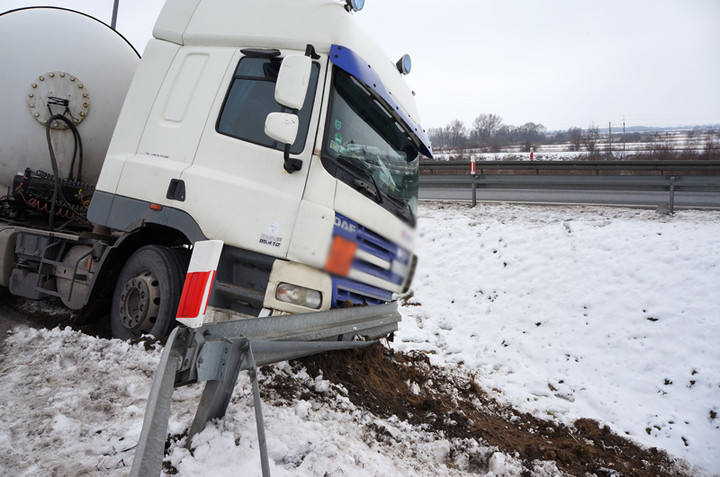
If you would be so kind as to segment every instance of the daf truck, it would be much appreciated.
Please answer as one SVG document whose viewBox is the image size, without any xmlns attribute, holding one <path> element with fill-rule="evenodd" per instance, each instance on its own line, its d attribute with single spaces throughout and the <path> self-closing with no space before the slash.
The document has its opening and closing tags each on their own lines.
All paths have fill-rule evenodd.
<svg viewBox="0 0 720 477">
<path fill-rule="evenodd" d="M 413 95 L 403 77 L 411 68 L 408 55 L 392 62 L 360 25 L 361 0 L 167 0 L 141 58 L 123 37 L 106 25 L 81 13 L 57 8 L 27 8 L 0 13 L 0 46 L 3 113 L 0 117 L 0 183 L 5 193 L 0 202 L 0 285 L 19 298 L 59 300 L 83 321 L 109 315 L 113 337 L 128 339 L 146 334 L 166 335 L 174 324 L 193 244 L 210 239 L 224 243 L 205 317 L 210 322 L 388 304 L 409 292 L 416 263 L 414 247 L 420 155 L 432 157 L 429 139 L 421 126 Z M 369 326 L 356 332 L 371 337 L 388 329 Z"/>
</svg>

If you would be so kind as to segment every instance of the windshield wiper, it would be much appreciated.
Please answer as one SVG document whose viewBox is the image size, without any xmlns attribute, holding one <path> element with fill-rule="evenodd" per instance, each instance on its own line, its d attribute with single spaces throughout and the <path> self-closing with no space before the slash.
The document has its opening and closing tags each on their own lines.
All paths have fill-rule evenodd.
<svg viewBox="0 0 720 477">
<path fill-rule="evenodd" d="M 395 215 L 396 215 L 412 225 L 415 225 L 415 217 L 410 206 L 410 204 L 397 197 L 393 196 L 388 193 L 383 193 L 383 197 L 389 200 L 395 207 Z"/>
<path fill-rule="evenodd" d="M 336 159 L 330 158 L 334 164 L 352 177 L 351 182 L 346 182 L 360 192 L 376 201 L 379 204 L 383 203 L 387 204 L 386 209 L 414 227 L 416 219 L 409 204 L 401 199 L 391 195 L 380 189 L 371 173 L 365 169 L 350 156 L 338 156 Z"/>
<path fill-rule="evenodd" d="M 336 162 L 340 167 L 353 176 L 352 184 L 355 189 L 372 198 L 378 203 L 382 203 L 382 199 L 381 192 L 374 179 L 371 173 L 353 161 L 353 159 L 347 156 L 338 156 Z M 358 174 L 362 177 L 357 177 Z"/>
</svg>

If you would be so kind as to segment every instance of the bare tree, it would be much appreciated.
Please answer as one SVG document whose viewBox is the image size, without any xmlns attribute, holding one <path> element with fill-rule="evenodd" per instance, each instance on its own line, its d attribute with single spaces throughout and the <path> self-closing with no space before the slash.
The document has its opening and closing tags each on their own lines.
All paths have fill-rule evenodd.
<svg viewBox="0 0 720 477">
<path fill-rule="evenodd" d="M 576 127 L 568 128 L 568 133 L 570 145 L 570 151 L 579 151 L 581 146 L 583 142 L 583 133 L 581 128 Z"/>
<path fill-rule="evenodd" d="M 467 139 L 466 129 L 462 121 L 455 119 L 448 125 L 446 129 L 447 133 L 447 144 L 451 146 L 458 147 L 464 146 Z"/>
<path fill-rule="evenodd" d="M 598 127 L 591 123 L 588 128 L 585 135 L 585 143 L 588 151 L 592 154 L 596 153 L 596 148 L 599 137 L 599 132 Z"/>
<path fill-rule="evenodd" d="M 716 160 L 720 159 L 720 141 L 716 140 L 715 141 L 712 137 L 708 137 L 703 152 L 705 159 L 710 160 Z"/>
<path fill-rule="evenodd" d="M 546 128 L 541 124 L 537 124 L 532 122 L 528 122 L 517 128 L 516 131 L 520 142 L 523 144 L 525 152 L 529 152 L 532 145 L 544 142 Z"/>
<path fill-rule="evenodd" d="M 473 121 L 473 128 L 471 133 L 472 137 L 478 141 L 483 145 L 491 145 L 495 136 L 502 126 L 502 118 L 495 114 L 488 114 L 482 113 Z"/>
<path fill-rule="evenodd" d="M 428 135 L 434 149 L 444 150 L 445 144 L 446 143 L 445 138 L 445 133 L 444 128 L 428 128 Z"/>
</svg>

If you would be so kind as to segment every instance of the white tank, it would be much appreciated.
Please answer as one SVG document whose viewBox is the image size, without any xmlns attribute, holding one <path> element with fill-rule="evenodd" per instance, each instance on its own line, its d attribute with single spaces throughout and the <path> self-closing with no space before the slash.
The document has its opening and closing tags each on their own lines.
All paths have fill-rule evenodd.
<svg viewBox="0 0 720 477">
<path fill-rule="evenodd" d="M 139 54 L 122 36 L 100 21 L 78 12 L 57 8 L 40 7 L 14 10 L 0 14 L 0 185 L 0 195 L 4 195 L 7 187 L 12 186 L 14 176 L 28 168 L 52 172 L 45 125 L 52 114 L 62 114 L 75 125 L 81 138 L 84 152 L 82 178 L 84 182 L 96 183 L 124 99 L 139 60 Z M 68 177 L 75 143 L 72 132 L 63 121 L 52 121 L 51 135 L 61 177 Z M 74 173 L 76 179 L 78 165 L 76 160 Z"/>
</svg>

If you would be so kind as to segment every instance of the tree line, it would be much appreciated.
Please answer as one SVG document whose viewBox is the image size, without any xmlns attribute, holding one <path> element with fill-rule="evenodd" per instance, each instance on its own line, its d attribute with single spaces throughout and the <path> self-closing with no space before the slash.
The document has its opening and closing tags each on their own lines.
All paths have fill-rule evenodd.
<svg viewBox="0 0 720 477">
<path fill-rule="evenodd" d="M 481 147 L 500 148 L 511 145 L 525 145 L 528 151 L 532 144 L 538 144 L 547 143 L 546 127 L 541 124 L 529 122 L 519 126 L 508 125 L 504 124 L 502 118 L 495 114 L 480 114 L 473 122 L 472 128 L 466 127 L 463 122 L 457 119 L 450 122 L 447 126 L 439 128 L 430 128 L 428 132 L 431 141 L 435 147 L 448 148 L 466 148 Z"/>
<path fill-rule="evenodd" d="M 602 147 L 600 129 L 592 123 L 585 129 L 577 127 L 572 127 L 564 131 L 556 131 L 548 132 L 544 125 L 531 122 L 518 126 L 504 124 L 502 118 L 495 114 L 487 114 L 483 113 L 478 116 L 470 127 L 466 127 L 463 122 L 457 119 L 450 122 L 447 126 L 439 128 L 430 128 L 427 132 L 435 150 L 452 149 L 464 149 L 481 148 L 496 152 L 507 146 L 521 146 L 523 151 L 529 152 L 532 146 L 547 144 L 568 144 L 569 151 L 586 151 L 591 154 L 596 153 Z M 619 132 L 613 139 L 619 140 L 622 135 L 622 142 L 656 142 L 659 138 L 657 133 L 648 132 L 644 133 L 634 132 L 623 135 Z M 692 137 L 694 131 L 688 131 L 688 138 Z M 716 149 L 715 140 L 712 149 Z"/>
</svg>

